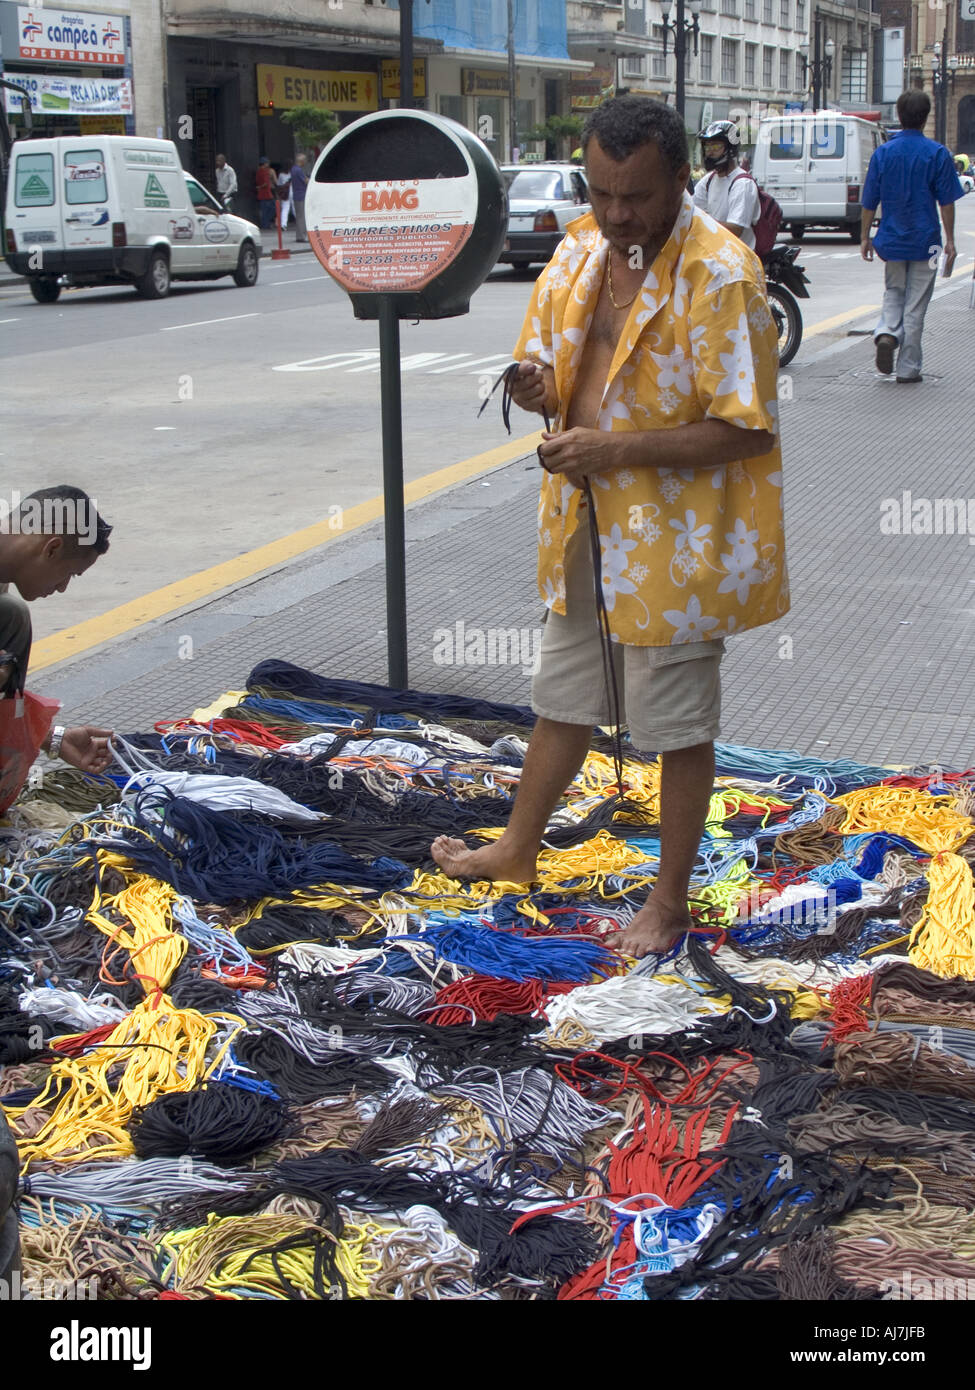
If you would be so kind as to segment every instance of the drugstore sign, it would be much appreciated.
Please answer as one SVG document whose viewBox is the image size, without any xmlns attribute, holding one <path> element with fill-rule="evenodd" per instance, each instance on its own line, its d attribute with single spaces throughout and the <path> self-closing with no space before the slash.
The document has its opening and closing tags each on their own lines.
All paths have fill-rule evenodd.
<svg viewBox="0 0 975 1390">
<path fill-rule="evenodd" d="M 64 11 L 38 6 L 28 7 L 16 6 L 16 42 L 9 51 L 4 35 L 4 52 L 23 61 L 55 61 L 92 64 L 106 66 L 122 66 L 125 62 L 124 22 L 121 17 L 87 12 Z"/>
</svg>

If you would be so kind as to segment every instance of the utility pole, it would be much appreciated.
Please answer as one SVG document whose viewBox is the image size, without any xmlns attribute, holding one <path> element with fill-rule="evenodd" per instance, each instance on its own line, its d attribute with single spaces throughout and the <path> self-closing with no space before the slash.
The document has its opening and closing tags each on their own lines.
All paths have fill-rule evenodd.
<svg viewBox="0 0 975 1390">
<path fill-rule="evenodd" d="M 508 156 L 510 161 L 514 162 L 514 151 L 518 144 L 517 129 L 516 94 L 516 64 L 515 31 L 514 0 L 507 0 L 507 59 L 509 102 Z"/>
<path fill-rule="evenodd" d="M 683 117 L 685 112 L 686 52 L 687 39 L 685 26 L 684 7 L 684 0 L 676 0 L 676 24 L 674 38 L 676 67 L 675 82 L 675 104 L 677 112 Z"/>
<path fill-rule="evenodd" d="M 675 108 L 682 117 L 685 112 L 685 94 L 687 43 L 688 37 L 693 37 L 693 50 L 696 57 L 698 50 L 699 20 L 702 0 L 690 0 L 691 22 L 685 19 L 685 0 L 676 0 L 676 16 L 674 22 L 670 22 L 670 0 L 661 0 L 661 9 L 663 33 L 663 55 L 666 60 L 668 34 L 673 33 L 676 68 L 675 83 Z"/>
<path fill-rule="evenodd" d="M 413 52 L 413 0 L 400 0 L 400 99 L 399 103 L 400 109 L 414 109 Z"/>
</svg>

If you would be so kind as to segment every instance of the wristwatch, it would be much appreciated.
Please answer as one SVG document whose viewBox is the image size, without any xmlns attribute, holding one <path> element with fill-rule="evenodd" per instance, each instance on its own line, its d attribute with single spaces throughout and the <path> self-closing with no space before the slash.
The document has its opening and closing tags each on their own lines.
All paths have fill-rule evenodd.
<svg viewBox="0 0 975 1390">
<path fill-rule="evenodd" d="M 66 730 L 65 726 L 55 725 L 52 731 L 48 749 L 49 755 L 53 758 L 58 758 L 60 755 L 61 744 Z"/>
</svg>

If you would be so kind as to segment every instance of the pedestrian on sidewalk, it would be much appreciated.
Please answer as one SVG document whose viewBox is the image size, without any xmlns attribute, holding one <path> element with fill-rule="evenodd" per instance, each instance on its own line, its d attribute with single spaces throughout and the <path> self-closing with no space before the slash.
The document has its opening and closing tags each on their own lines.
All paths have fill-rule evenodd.
<svg viewBox="0 0 975 1390">
<path fill-rule="evenodd" d="M 307 168 L 307 156 L 303 153 L 299 153 L 290 172 L 291 178 L 291 188 L 294 206 L 296 225 L 296 242 L 304 242 L 308 241 L 305 214 L 305 202 L 308 179 Z"/>
<path fill-rule="evenodd" d="M 281 166 L 275 165 L 276 193 L 280 208 L 280 225 L 282 233 L 286 230 L 292 207 L 290 174 L 286 172 Z"/>
<path fill-rule="evenodd" d="M 269 158 L 265 156 L 260 159 L 255 179 L 257 197 L 259 204 L 259 212 L 260 226 L 262 230 L 268 230 L 275 225 L 275 215 L 276 201 L 275 192 L 276 186 L 274 173 L 271 167 Z"/>
<path fill-rule="evenodd" d="M 111 529 L 98 514 L 92 501 L 80 488 L 62 485 L 42 489 L 23 499 L 0 526 L 0 699 L 11 699 L 24 688 L 32 641 L 32 628 L 27 602 L 65 591 L 72 579 L 86 572 L 107 549 Z M 112 731 L 91 726 L 60 727 L 56 724 L 41 748 L 88 773 L 101 773 L 113 757 L 109 744 Z M 19 591 L 15 595 L 8 591 L 11 584 Z"/>
<path fill-rule="evenodd" d="M 903 130 L 872 153 L 861 197 L 862 215 L 861 255 L 871 262 L 875 252 L 885 264 L 885 290 L 881 313 L 874 335 L 877 370 L 888 376 L 894 371 L 896 354 L 896 380 L 905 384 L 922 381 L 921 341 L 925 316 L 937 276 L 941 247 L 938 210 L 943 228 L 946 269 L 950 270 L 956 255 L 954 240 L 955 202 L 964 195 L 951 155 L 945 147 L 925 137 L 922 132 L 932 106 L 928 93 L 913 88 L 899 96 L 896 109 Z M 880 204 L 881 220 L 877 235 L 871 239 L 873 215 Z"/>
<path fill-rule="evenodd" d="M 590 114 L 582 137 L 593 212 L 575 221 L 536 284 L 515 356 L 520 364 L 510 390 L 519 407 L 554 420 L 539 449 L 545 468 L 539 510 L 539 588 L 549 610 L 531 697 L 537 718 L 508 826 L 499 840 L 472 852 L 461 839 L 437 838 L 430 852 L 450 876 L 529 883 L 537 877 L 536 857 L 552 811 L 584 762 L 594 725 L 610 723 L 615 710 L 606 685 L 596 593 L 604 599 L 621 706 L 635 747 L 661 753 L 661 862 L 651 896 L 613 944 L 635 956 L 666 949 L 692 924 L 686 900 L 712 794 L 720 709 L 720 665 L 726 636 L 772 621 L 788 610 L 777 415 L 777 333 L 766 301 L 760 264 L 732 233 L 693 213 L 684 117 L 663 103 L 631 95 L 608 100 Z M 594 505 L 600 548 L 597 592 L 589 541 L 589 505 Z"/>
<path fill-rule="evenodd" d="M 216 171 L 216 184 L 218 196 L 225 210 L 230 214 L 233 210 L 233 201 L 238 191 L 237 178 L 234 170 L 227 161 L 225 154 L 217 154 L 215 161 Z"/>
<path fill-rule="evenodd" d="M 757 183 L 739 164 L 740 135 L 736 124 L 728 119 L 712 123 L 699 133 L 706 174 L 694 187 L 694 204 L 739 238 L 752 251 L 755 247 L 754 225 L 761 212 Z"/>
</svg>

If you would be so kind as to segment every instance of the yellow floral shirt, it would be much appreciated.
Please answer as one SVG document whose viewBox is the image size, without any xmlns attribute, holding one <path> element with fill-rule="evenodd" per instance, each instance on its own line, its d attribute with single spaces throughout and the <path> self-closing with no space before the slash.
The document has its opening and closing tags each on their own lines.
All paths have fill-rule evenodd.
<svg viewBox="0 0 975 1390">
<path fill-rule="evenodd" d="M 781 458 L 778 446 L 767 454 L 720 467 L 620 469 L 591 476 L 602 549 L 602 584 L 614 639 L 630 645 L 666 645 L 714 639 L 769 622 L 789 610 L 784 546 Z M 767 303 L 760 261 L 743 244 L 685 197 L 673 232 L 650 268 L 630 310 L 608 374 L 596 427 L 607 431 L 661 430 L 714 418 L 778 435 L 777 334 Z M 514 356 L 553 366 L 560 407 L 555 429 L 564 428 L 585 341 L 602 285 L 608 247 L 591 214 L 576 220 L 538 281 Z M 567 541 L 581 523 L 582 492 L 557 476 L 543 475 L 539 511 L 539 589 L 549 608 L 565 613 L 564 555 Z"/>
</svg>

